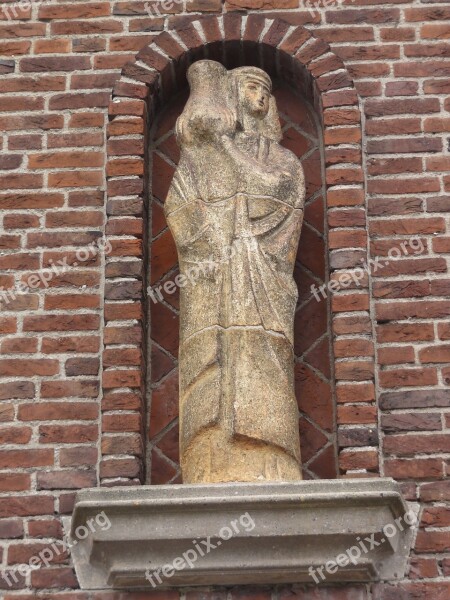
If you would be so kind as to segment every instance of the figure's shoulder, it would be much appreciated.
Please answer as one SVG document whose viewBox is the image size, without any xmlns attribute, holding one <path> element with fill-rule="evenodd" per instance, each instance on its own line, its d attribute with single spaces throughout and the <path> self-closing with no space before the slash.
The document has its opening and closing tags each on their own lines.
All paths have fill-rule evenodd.
<svg viewBox="0 0 450 600">
<path fill-rule="evenodd" d="M 271 143 L 271 152 L 273 159 L 282 162 L 283 165 L 292 171 L 297 170 L 303 171 L 300 159 L 290 150 L 284 147 L 276 142 Z"/>
</svg>

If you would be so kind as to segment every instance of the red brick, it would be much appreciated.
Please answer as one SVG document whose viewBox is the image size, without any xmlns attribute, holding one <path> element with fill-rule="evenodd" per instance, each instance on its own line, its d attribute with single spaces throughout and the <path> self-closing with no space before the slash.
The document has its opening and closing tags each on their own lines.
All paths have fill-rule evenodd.
<svg viewBox="0 0 450 600">
<path fill-rule="evenodd" d="M 107 174 L 111 177 L 122 176 L 139 175 L 143 175 L 144 169 L 144 164 L 142 159 L 136 158 L 126 158 L 122 159 L 109 159 L 107 166 Z"/>
<path fill-rule="evenodd" d="M 74 358 L 68 359 L 65 363 L 65 371 L 66 375 L 70 377 L 86 375 L 84 376 L 94 376 L 98 375 L 99 370 L 100 366 L 100 360 L 97 358 L 91 358 Z"/>
<path fill-rule="evenodd" d="M 364 361 L 360 361 L 342 362 L 336 363 L 335 370 L 336 379 L 350 381 L 364 381 L 373 379 L 374 366 L 372 361 Z"/>
<path fill-rule="evenodd" d="M 68 443 L 72 444 L 75 443 L 96 442 L 98 438 L 98 424 L 94 425 L 41 425 L 39 428 L 39 442 L 46 444 L 50 443 L 61 444 Z"/>
<path fill-rule="evenodd" d="M 434 559 L 429 559 L 414 557 L 410 562 L 410 570 L 408 574 L 409 578 L 413 579 L 417 579 L 430 578 L 438 577 L 438 570 L 437 561 Z"/>
<path fill-rule="evenodd" d="M 32 433 L 32 429 L 29 427 L 24 427 L 12 426 L 10 427 L 0 427 L 0 444 L 26 444 L 30 441 Z"/>
<path fill-rule="evenodd" d="M 398 9 L 388 9 L 384 8 L 376 9 L 347 9 L 339 8 L 339 10 L 326 10 L 327 23 L 346 24 L 369 23 L 375 23 L 398 22 L 399 20 L 400 13 Z"/>
<path fill-rule="evenodd" d="M 420 500 L 423 502 L 441 502 L 450 500 L 450 480 L 446 480 L 448 481 L 444 481 L 422 484 L 420 487 Z"/>
<path fill-rule="evenodd" d="M 47 20 L 58 19 L 94 18 L 111 15 L 111 8 L 109 2 L 93 2 L 95 3 L 80 2 L 75 5 L 70 3 L 60 3 L 55 6 L 48 6 L 44 5 L 39 7 L 39 19 Z"/>
<path fill-rule="evenodd" d="M 438 77 L 448 77 L 450 73 L 450 63 L 443 61 L 436 60 L 434 61 L 426 61 L 426 66 L 423 61 L 418 62 L 410 61 L 403 63 L 398 63 L 394 64 L 394 75 L 397 77 L 429 77 L 433 76 Z M 437 99 L 427 100 L 426 98 L 422 104 L 425 106 L 432 106 L 434 103 Z M 434 110 L 425 110 L 422 112 L 437 112 Z M 434 102 L 429 101 L 433 100 Z"/>
<path fill-rule="evenodd" d="M 450 38 L 450 24 L 437 24 L 427 24 L 422 26 L 420 31 L 421 33 L 421 38 L 434 40 L 441 39 L 446 39 Z"/>
<path fill-rule="evenodd" d="M 96 466 L 98 455 L 97 447 L 78 446 L 73 448 L 62 448 L 60 451 L 60 465 L 63 467 L 90 466 Z"/>
<path fill-rule="evenodd" d="M 436 506 L 434 507 L 425 507 L 422 514 L 421 522 L 421 526 L 436 527 L 450 527 L 450 508 L 445 506 Z"/>
<path fill-rule="evenodd" d="M 377 408 L 374 406 L 339 406 L 337 412 L 337 424 L 359 424 L 376 423 L 377 419 Z"/>
<path fill-rule="evenodd" d="M 414 363 L 415 359 L 414 350 L 412 346 L 407 347 L 397 346 L 393 346 L 386 348 L 379 348 L 378 353 L 378 361 L 380 365 L 390 365 L 406 363 Z"/>
<path fill-rule="evenodd" d="M 450 585 L 446 582 L 438 582 L 415 582 L 414 583 L 406 582 L 399 584 L 377 584 L 374 588 L 373 600 L 421 600 L 427 598 L 431 598 L 434 600 L 447 600 L 450 590 Z"/>
<path fill-rule="evenodd" d="M 24 360 L 20 359 L 0 359 L 0 375 L 7 377 L 15 376 L 20 377 L 45 376 L 57 375 L 59 371 L 59 363 L 57 360 L 43 359 L 28 359 Z"/>
<path fill-rule="evenodd" d="M 428 458 L 417 458 L 413 459 L 389 459 L 385 461 L 385 476 L 397 479 L 421 479 L 438 478 L 442 477 L 443 471 L 443 466 L 442 459 Z"/>
<path fill-rule="evenodd" d="M 0 521 L 0 539 L 14 539 L 22 537 L 24 533 L 23 524 L 19 519 L 7 519 Z"/>
<path fill-rule="evenodd" d="M 440 233 L 445 231 L 445 225 L 444 220 L 440 217 L 432 217 L 428 218 L 408 218 L 392 220 L 373 220 L 370 224 L 370 233 L 373 235 L 381 235 L 385 236 L 406 234 L 410 235 L 419 234 L 433 234 Z"/>
<path fill-rule="evenodd" d="M 409 387 L 433 385 L 437 385 L 437 373 L 435 369 L 429 368 L 410 368 L 408 369 L 392 369 L 388 371 L 382 371 L 379 376 L 380 384 L 383 387 Z"/>
<path fill-rule="evenodd" d="M 419 173 L 423 171 L 422 163 L 422 159 L 418 157 L 406 158 L 400 157 L 402 158 L 377 158 L 379 159 L 372 158 L 368 160 L 368 172 L 372 175 L 378 175 L 402 173 L 412 172 L 413 173 Z"/>
<path fill-rule="evenodd" d="M 97 330 L 99 323 L 99 317 L 93 314 L 73 315 L 67 314 L 69 315 L 35 316 L 24 317 L 24 331 L 70 331 L 93 330 Z"/>
<path fill-rule="evenodd" d="M 112 349 L 110 350 L 106 349 L 103 354 L 103 364 L 105 367 L 114 366 L 132 366 L 140 364 L 141 357 L 141 353 L 140 349 L 130 348 L 125 348 L 121 349 Z"/>
<path fill-rule="evenodd" d="M 45 472 L 37 473 L 37 489 L 40 490 L 67 489 L 81 489 L 95 486 L 97 482 L 96 474 L 92 471 L 82 470 L 63 470 L 65 471 Z"/>
<path fill-rule="evenodd" d="M 356 294 L 348 293 L 344 294 L 336 295 L 332 297 L 332 308 L 333 312 L 354 311 L 363 310 L 367 310 L 369 306 L 369 299 L 367 294 L 355 293 Z"/>
<path fill-rule="evenodd" d="M 96 403 L 61 403 L 55 402 L 49 403 L 45 403 L 23 404 L 19 406 L 18 419 L 24 421 L 37 421 L 60 420 L 94 420 L 98 415 L 98 409 Z"/>
<path fill-rule="evenodd" d="M 57 568 L 42 568 L 32 571 L 31 576 L 31 585 L 35 588 L 39 589 L 66 588 L 77 588 L 78 585 L 73 568 L 69 567 L 61 567 Z"/>
<path fill-rule="evenodd" d="M 390 138 L 392 139 L 378 140 L 370 140 L 367 147 L 369 154 L 379 154 L 408 153 L 439 152 L 442 148 L 441 140 L 433 138 Z"/>
<path fill-rule="evenodd" d="M 431 117 L 424 120 L 424 131 L 432 133 L 441 133 L 450 132 L 450 118 L 435 117 Z"/>
<path fill-rule="evenodd" d="M 148 9 L 143 1 L 124 0 L 126 1 L 120 1 L 115 4 L 113 12 L 114 15 L 122 15 L 126 16 L 133 15 L 148 15 Z M 152 14 L 156 13 L 155 8 L 157 5 L 162 14 L 166 14 L 180 11 L 180 8 L 176 6 L 161 6 L 152 0 L 150 3 L 150 9 L 153 9 Z"/>
<path fill-rule="evenodd" d="M 298 0 L 269 0 L 265 1 L 261 0 L 227 0 L 226 3 L 227 10 L 238 10 L 247 8 L 256 10 L 261 9 L 280 9 L 297 8 L 299 4 Z"/>
<path fill-rule="evenodd" d="M 450 548 L 450 537 L 447 532 L 431 531 L 419 531 L 416 539 L 415 550 L 418 552 L 430 553 L 439 552 L 448 552 Z"/>
<path fill-rule="evenodd" d="M 97 336 L 88 335 L 84 336 L 65 336 L 59 335 L 55 338 L 43 338 L 42 343 L 42 352 L 48 354 L 54 354 L 74 352 L 79 353 L 94 353 L 99 351 L 100 338 Z"/>
<path fill-rule="evenodd" d="M 428 7 L 423 7 L 405 8 L 405 21 L 418 22 L 426 21 L 443 20 L 450 19 L 450 9 L 447 7 L 442 7 L 426 6 Z"/>
<path fill-rule="evenodd" d="M 324 140 L 327 145 L 332 145 L 348 143 L 359 143 L 361 140 L 361 131 L 359 127 L 326 127 L 324 135 Z"/>
<path fill-rule="evenodd" d="M 53 514 L 54 510 L 54 501 L 53 497 L 46 495 L 35 495 L 23 496 L 12 497 L 14 496 L 0 498 L 0 518 L 28 516 L 47 514 Z"/>
<path fill-rule="evenodd" d="M 406 414 L 392 414 L 382 415 L 381 420 L 381 427 L 388 433 L 394 433 L 402 431 L 433 431 L 442 429 L 441 416 L 437 413 L 424 413 L 410 412 Z"/>
<path fill-rule="evenodd" d="M 141 429 L 141 415 L 137 413 L 122 414 L 111 415 L 107 414 L 102 416 L 102 431 L 111 433 L 112 432 L 139 432 Z"/>
<path fill-rule="evenodd" d="M 31 558 L 39 554 L 44 549 L 49 547 L 49 543 L 43 543 L 11 544 L 8 549 L 8 556 L 7 563 L 10 565 L 28 563 Z M 58 544 L 59 548 L 58 553 L 53 551 L 53 555 L 48 561 L 53 564 L 63 562 L 68 558 L 68 551 L 64 547 Z"/>
<path fill-rule="evenodd" d="M 89 57 L 73 56 L 62 56 L 58 57 L 23 58 L 20 62 L 20 70 L 23 72 L 56 72 L 60 71 L 65 72 L 71 72 L 75 70 L 86 70 L 91 68 L 90 60 Z"/>
<path fill-rule="evenodd" d="M 362 356 L 373 356 L 374 351 L 372 342 L 366 339 L 349 338 L 347 339 L 340 339 L 334 342 L 334 356 L 337 358 L 344 358 Z"/>
<path fill-rule="evenodd" d="M 408 113 L 417 114 L 431 113 L 440 111 L 439 99 L 435 98 L 417 98 L 411 99 L 401 99 L 367 100 L 365 107 L 366 114 L 372 117 L 381 117 L 387 115 L 403 115 Z"/>
<path fill-rule="evenodd" d="M 0 482 L 0 492 L 28 491 L 31 489 L 31 479 L 29 474 L 21 473 L 13 474 L 3 473 Z"/>
<path fill-rule="evenodd" d="M 345 384 L 340 383 L 336 388 L 337 402 L 342 403 L 371 402 L 375 400 L 375 393 L 373 383 Z"/>
<path fill-rule="evenodd" d="M 51 466 L 54 464 L 54 451 L 49 449 L 22 449 L 20 450 L 0 450 L 0 468 L 7 469 L 25 468 Z"/>
<path fill-rule="evenodd" d="M 71 171 L 69 172 L 58 172 L 50 173 L 48 177 L 49 185 L 55 188 L 80 187 L 94 187 L 101 186 L 103 182 L 103 171 Z"/>
<path fill-rule="evenodd" d="M 102 400 L 102 411 L 125 410 L 139 410 L 142 404 L 142 400 L 139 394 L 119 392 L 113 393 L 104 393 Z"/>
<path fill-rule="evenodd" d="M 419 353 L 419 358 L 422 363 L 446 363 L 450 361 L 450 345 L 445 345 L 431 346 L 421 349 Z"/>
<path fill-rule="evenodd" d="M 63 205 L 64 199 L 64 195 L 57 193 L 9 193 L 0 194 L 0 208 L 4 210 L 13 209 L 25 209 L 56 208 Z"/>
<path fill-rule="evenodd" d="M 69 128 L 88 128 L 92 127 L 101 128 L 104 123 L 104 116 L 100 113 L 91 113 L 93 112 L 86 113 L 80 112 L 82 113 L 76 113 L 71 115 L 69 121 Z"/>
<path fill-rule="evenodd" d="M 135 388 L 140 386 L 140 372 L 136 370 L 113 370 L 109 371 L 105 371 L 103 375 L 103 386 L 106 388 L 129 387 Z"/>
<path fill-rule="evenodd" d="M 306 65 L 320 57 L 324 54 L 329 51 L 329 46 L 324 40 L 318 39 L 313 38 L 310 43 L 306 44 L 299 49 L 295 54 L 295 58 L 303 64 Z M 335 89 L 333 88 L 324 88 L 327 89 Z M 342 87 L 347 87 L 343 85 Z"/>
<path fill-rule="evenodd" d="M 113 459 L 103 460 L 100 466 L 100 476 L 104 478 L 127 477 L 137 477 L 140 473 L 140 461 L 135 458 L 126 458 L 124 459 Z"/>
<path fill-rule="evenodd" d="M 450 443 L 449 436 L 444 434 L 440 435 L 409 435 L 390 435 L 384 437 L 383 448 L 384 452 L 388 454 L 393 454 L 397 456 L 408 456 L 413 457 L 418 454 L 434 454 L 442 452 L 450 452 Z"/>
<path fill-rule="evenodd" d="M 141 434 L 126 434 L 124 435 L 115 435 L 112 437 L 103 436 L 102 441 L 102 454 L 105 455 L 124 454 L 141 456 L 143 451 Z"/>
<path fill-rule="evenodd" d="M 31 42 L 13 42 L 7 41 L 5 42 L 0 42 L 0 55 L 5 56 L 19 56 L 22 54 L 28 54 L 30 50 L 31 46 Z"/>
<path fill-rule="evenodd" d="M 376 450 L 363 450 L 361 451 L 345 450 L 339 454 L 339 465 L 341 470 L 362 469 L 366 469 L 370 471 L 376 471 L 378 468 L 378 454 Z"/>
<path fill-rule="evenodd" d="M 381 28 L 380 33 L 381 39 L 385 41 L 400 41 L 398 42 L 406 41 L 410 41 L 415 39 L 415 29 L 411 27 L 392 27 L 387 28 Z"/>
<path fill-rule="evenodd" d="M 104 159 L 102 153 L 75 151 L 69 152 L 57 152 L 51 153 L 29 154 L 29 168 L 36 169 L 76 168 L 85 167 L 98 167 L 103 165 L 103 161 Z"/>
<path fill-rule="evenodd" d="M 431 341 L 429 340 L 434 340 L 434 329 L 432 324 L 408 323 L 403 324 L 388 324 L 378 325 L 377 330 L 377 338 L 380 343 L 393 342 Z"/>
<path fill-rule="evenodd" d="M 17 213 L 12 214 L 6 214 L 3 219 L 3 225 L 5 229 L 21 229 L 34 228 L 39 227 L 40 221 L 36 215 L 32 215 Z"/>
<path fill-rule="evenodd" d="M 51 380 L 42 382 L 41 387 L 41 398 L 64 398 L 69 397 L 92 398 L 97 398 L 99 385 L 97 380 L 75 380 L 70 379 L 66 380 Z"/>
<path fill-rule="evenodd" d="M 438 334 L 440 339 L 443 340 L 450 340 L 450 323 L 439 323 L 438 326 Z"/>
<path fill-rule="evenodd" d="M 394 135 L 412 133 L 419 133 L 422 131 L 420 118 L 399 118 L 401 117 L 393 119 L 385 118 L 378 120 L 366 120 L 366 132 L 371 135 L 375 136 L 388 135 Z M 408 142 L 408 140 L 398 140 L 394 143 L 398 145 L 402 142 Z"/>
<path fill-rule="evenodd" d="M 80 93 L 75 93 L 74 92 L 56 95 L 51 98 L 49 104 L 49 109 L 54 110 L 77 109 L 90 108 L 107 107 L 109 102 L 110 92 L 94 92 L 90 93 L 86 92 Z"/>
<path fill-rule="evenodd" d="M 40 519 L 36 520 L 29 521 L 28 525 L 29 535 L 34 538 L 50 538 L 63 539 L 63 529 L 61 524 L 59 520 L 55 519 Z"/>
<path fill-rule="evenodd" d="M 37 40 L 34 45 L 34 54 L 61 54 L 70 52 L 71 48 L 71 41 L 68 39 L 56 39 L 52 40 Z"/>
</svg>

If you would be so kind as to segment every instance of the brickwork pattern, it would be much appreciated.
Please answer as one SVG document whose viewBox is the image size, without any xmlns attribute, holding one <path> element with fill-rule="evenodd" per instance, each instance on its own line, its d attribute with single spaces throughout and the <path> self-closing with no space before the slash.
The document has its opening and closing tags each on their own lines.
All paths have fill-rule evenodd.
<svg viewBox="0 0 450 600">
<path fill-rule="evenodd" d="M 0 206 L 2 214 L 0 284 L 5 291 L 64 258 L 68 267 L 6 305 L 1 315 L 0 377 L 0 566 L 7 571 L 62 535 L 59 515 L 71 513 L 74 489 L 97 485 L 140 484 L 144 476 L 145 404 L 147 335 L 143 296 L 149 210 L 143 201 L 146 163 L 144 136 L 160 107 L 182 83 L 187 48 L 198 58 L 207 39 L 211 57 L 222 58 L 223 38 L 229 40 L 225 59 L 230 62 L 253 62 L 258 41 L 262 41 L 262 57 L 269 70 L 279 68 L 283 78 L 310 98 L 324 125 L 330 279 L 334 280 L 369 256 L 387 261 L 389 249 L 419 235 L 424 251 L 389 262 L 355 288 L 346 288 L 332 297 L 340 475 L 385 474 L 401 480 L 407 498 L 421 502 L 421 523 L 407 580 L 397 584 L 353 585 L 313 590 L 232 591 L 233 596 L 337 600 L 447 599 L 450 594 L 449 499 L 449 367 L 450 311 L 448 270 L 450 189 L 449 10 L 448 2 L 350 0 L 311 9 L 295 0 L 230 0 L 196 0 L 168 5 L 159 18 L 149 17 L 143 1 L 33 1 L 23 8 L 4 0 L 0 8 L 0 122 L 3 152 L 0 158 Z M 19 578 L 14 592 L 3 582 L 6 600 L 42 598 L 53 600 L 141 600 L 151 594 L 80 593 L 68 556 L 61 555 L 52 566 Z M 105 230 L 113 248 L 109 254 L 80 251 L 101 238 Z M 188 24 L 203 14 L 223 14 L 226 19 L 200 27 Z M 277 46 L 308 68 L 294 67 L 282 52 L 277 66 L 273 49 Z M 164 599 L 179 598 L 176 592 L 163 592 Z M 289 25 L 262 20 L 283 18 Z M 309 97 L 313 77 L 316 95 Z M 227 597 L 219 591 L 204 596 Z"/>
</svg>

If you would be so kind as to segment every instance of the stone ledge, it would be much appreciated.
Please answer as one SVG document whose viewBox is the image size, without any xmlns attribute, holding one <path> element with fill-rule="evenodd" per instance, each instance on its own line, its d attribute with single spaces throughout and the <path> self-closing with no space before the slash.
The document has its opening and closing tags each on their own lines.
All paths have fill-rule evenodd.
<svg viewBox="0 0 450 600">
<path fill-rule="evenodd" d="M 79 492 L 70 526 L 73 561 L 80 583 L 83 589 L 150 589 L 154 587 L 147 577 L 159 569 L 162 583 L 153 575 L 154 586 L 161 587 L 294 583 L 315 583 L 310 571 L 311 566 L 318 567 L 346 552 L 350 547 L 363 545 L 369 550 L 332 573 L 323 571 L 327 582 L 346 582 L 384 580 L 404 577 L 413 530 L 401 519 L 403 531 L 396 527 L 395 534 L 386 536 L 381 529 L 411 510 L 403 500 L 398 484 L 391 479 L 347 479 L 281 483 L 147 486 L 132 488 L 86 490 Z M 205 550 L 208 537 L 216 548 L 192 561 L 192 567 L 179 565 L 184 553 L 197 547 Z M 95 518 L 103 510 L 112 524 L 108 529 L 95 526 Z M 178 558 L 177 570 L 166 570 L 166 577 L 161 573 L 161 568 Z M 82 537 L 74 534 L 80 526 L 85 526 L 89 533 L 81 529 Z M 230 530 L 233 536 L 226 540 Z"/>
</svg>

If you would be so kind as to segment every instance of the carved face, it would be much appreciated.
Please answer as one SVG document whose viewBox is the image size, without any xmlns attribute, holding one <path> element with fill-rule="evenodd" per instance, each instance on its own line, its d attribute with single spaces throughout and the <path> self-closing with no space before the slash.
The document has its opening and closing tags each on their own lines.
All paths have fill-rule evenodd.
<svg viewBox="0 0 450 600">
<path fill-rule="evenodd" d="M 244 109 L 251 115 L 258 118 L 263 118 L 267 115 L 269 108 L 270 92 L 263 83 L 255 79 L 247 78 L 241 84 L 241 96 Z"/>
</svg>

